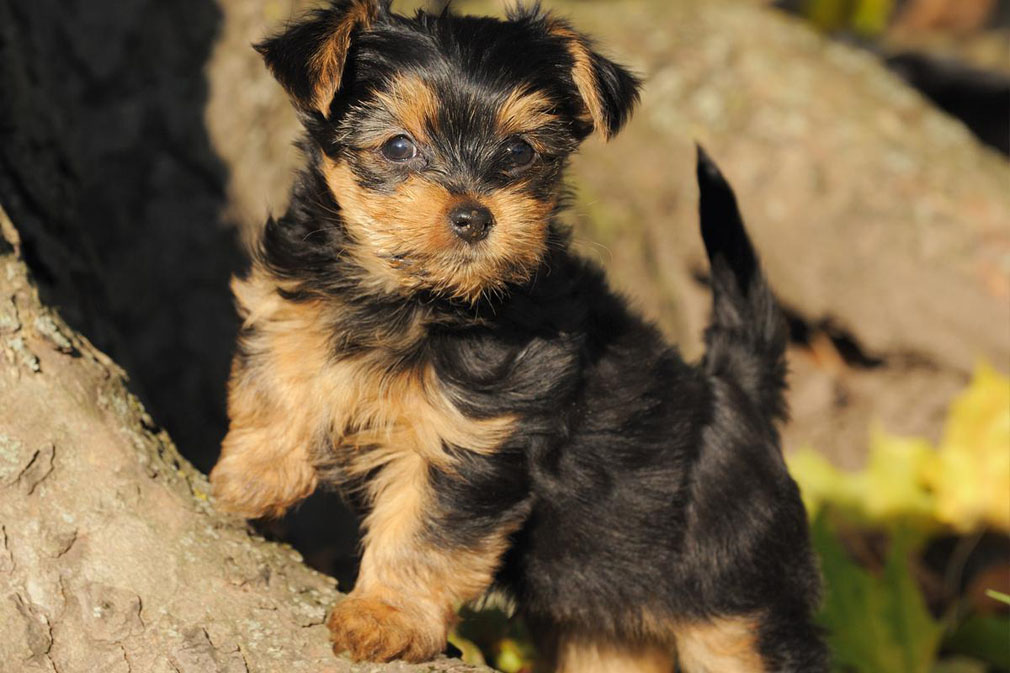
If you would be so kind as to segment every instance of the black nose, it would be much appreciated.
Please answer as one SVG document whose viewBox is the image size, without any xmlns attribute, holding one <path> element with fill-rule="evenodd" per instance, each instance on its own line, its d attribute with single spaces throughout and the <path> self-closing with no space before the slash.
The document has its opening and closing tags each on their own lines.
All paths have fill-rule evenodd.
<svg viewBox="0 0 1010 673">
<path fill-rule="evenodd" d="M 469 243 L 475 243 L 486 238 L 494 223 L 493 216 L 487 208 L 475 203 L 464 203 L 450 211 L 448 218 L 455 234 L 463 240 Z"/>
</svg>

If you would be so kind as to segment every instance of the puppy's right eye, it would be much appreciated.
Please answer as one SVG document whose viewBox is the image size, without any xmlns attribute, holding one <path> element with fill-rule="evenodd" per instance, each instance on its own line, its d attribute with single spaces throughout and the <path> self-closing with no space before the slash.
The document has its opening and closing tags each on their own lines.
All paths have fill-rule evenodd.
<svg viewBox="0 0 1010 673">
<path fill-rule="evenodd" d="M 398 135 L 388 140 L 382 145 L 381 150 L 382 155 L 388 160 L 395 162 L 402 162 L 407 161 L 417 156 L 418 152 L 417 147 L 411 139 L 404 135 Z"/>
</svg>

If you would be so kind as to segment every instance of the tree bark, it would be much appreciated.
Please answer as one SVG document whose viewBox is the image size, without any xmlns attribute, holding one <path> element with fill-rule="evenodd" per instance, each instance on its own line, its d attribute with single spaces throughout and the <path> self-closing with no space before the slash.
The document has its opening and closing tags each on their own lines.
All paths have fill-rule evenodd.
<svg viewBox="0 0 1010 673">
<path fill-rule="evenodd" d="M 424 665 L 354 665 L 331 654 L 324 617 L 338 595 L 334 581 L 305 567 L 296 551 L 255 537 L 243 521 L 225 518 L 211 510 L 207 479 L 182 458 L 165 432 L 158 429 L 137 399 L 126 388 L 122 370 L 41 303 L 19 256 L 22 247 L 10 220 L 0 212 L 0 673 L 231 673 L 483 671 L 448 659 Z"/>
</svg>

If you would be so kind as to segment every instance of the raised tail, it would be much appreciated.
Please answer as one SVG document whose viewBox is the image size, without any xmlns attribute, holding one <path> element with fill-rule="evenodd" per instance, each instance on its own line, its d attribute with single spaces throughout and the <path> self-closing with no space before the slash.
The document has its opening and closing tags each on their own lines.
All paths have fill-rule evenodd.
<svg viewBox="0 0 1010 673">
<path fill-rule="evenodd" d="M 788 336 L 786 322 L 762 274 L 757 257 L 745 230 L 732 189 L 708 154 L 698 146 L 697 177 L 700 193 L 700 216 L 701 230 L 710 263 L 713 306 L 711 322 L 705 333 L 706 351 L 704 367 L 709 374 L 733 382 L 768 417 L 785 418 L 787 412 L 784 397 L 786 367 L 785 352 Z"/>
</svg>

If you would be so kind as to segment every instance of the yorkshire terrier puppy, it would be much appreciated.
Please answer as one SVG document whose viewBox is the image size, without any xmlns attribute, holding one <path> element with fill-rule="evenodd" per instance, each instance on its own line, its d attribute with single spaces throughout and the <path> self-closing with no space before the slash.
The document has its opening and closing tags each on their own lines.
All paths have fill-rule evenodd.
<svg viewBox="0 0 1010 673">
<path fill-rule="evenodd" d="M 826 672 L 826 651 L 812 619 L 820 588 L 801 500 L 783 462 L 775 422 L 783 418 L 786 329 L 743 228 L 732 191 L 703 151 L 698 158 L 702 232 L 711 262 L 714 307 L 704 360 L 692 366 L 608 286 L 600 270 L 569 251 L 569 235 L 556 219 L 566 200 L 562 174 L 571 153 L 594 131 L 607 138 L 620 130 L 638 99 L 639 81 L 564 21 L 537 8 L 514 10 L 506 20 L 425 13 L 403 17 L 378 0 L 336 0 L 257 47 L 287 92 L 304 122 L 306 163 L 285 216 L 267 223 L 247 274 L 233 285 L 243 324 L 229 386 L 230 429 L 211 477 L 218 506 L 251 518 L 279 514 L 324 483 L 336 484 L 364 516 L 363 556 L 357 585 L 328 618 L 335 650 L 358 660 L 428 660 L 443 651 L 456 608 L 496 585 L 513 597 L 551 667 L 567 673 L 672 672 L 677 664 L 686 672 Z"/>
</svg>

